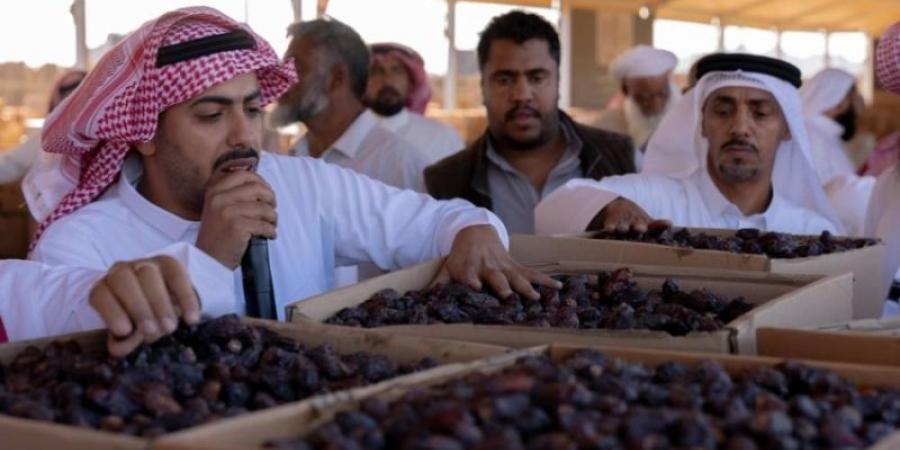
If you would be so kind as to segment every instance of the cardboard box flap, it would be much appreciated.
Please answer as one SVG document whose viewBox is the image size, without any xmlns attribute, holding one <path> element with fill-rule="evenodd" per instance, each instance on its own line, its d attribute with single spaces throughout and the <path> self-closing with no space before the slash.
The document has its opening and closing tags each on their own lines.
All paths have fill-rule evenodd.
<svg viewBox="0 0 900 450">
<path fill-rule="evenodd" d="M 900 366 L 900 334 L 885 335 L 853 331 L 836 332 L 807 329 L 795 329 L 762 327 L 757 330 L 757 342 L 759 354 L 776 357 L 796 357 L 824 361 L 838 361 L 861 364 L 889 366 Z"/>
</svg>

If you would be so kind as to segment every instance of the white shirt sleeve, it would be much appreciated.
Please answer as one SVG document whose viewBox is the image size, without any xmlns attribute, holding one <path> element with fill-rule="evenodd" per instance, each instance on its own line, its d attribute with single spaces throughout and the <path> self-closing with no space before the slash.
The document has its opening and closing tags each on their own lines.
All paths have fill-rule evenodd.
<svg viewBox="0 0 900 450">
<path fill-rule="evenodd" d="M 449 254 L 455 235 L 464 228 L 475 225 L 492 225 L 496 230 L 504 246 L 508 246 L 508 235 L 501 221 L 492 213 L 463 200 L 438 201 L 427 195 L 408 190 L 401 190 L 346 169 L 326 164 L 318 164 L 312 171 L 318 191 L 324 221 L 333 227 L 338 264 L 350 264 L 370 261 L 383 269 L 397 269 Z"/>
<path fill-rule="evenodd" d="M 200 298 L 204 315 L 215 316 L 235 312 L 238 302 L 234 290 L 234 272 L 191 244 L 175 243 L 168 246 L 148 253 L 141 257 L 150 257 L 158 255 L 169 255 L 182 263 L 188 272 Z M 50 292 L 44 305 L 29 306 L 39 311 L 29 316 L 23 315 L 26 326 L 37 317 L 42 317 L 43 335 L 54 335 L 102 327 L 102 322 L 87 302 L 91 281 L 84 290 L 77 284 L 72 284 L 72 289 L 64 283 L 55 292 Z M 100 251 L 86 251 L 82 248 L 87 239 L 78 239 L 77 227 L 65 227 L 65 234 L 54 231 L 54 227 L 50 227 L 42 237 L 29 258 L 42 262 L 53 270 L 88 271 L 103 274 L 115 261 L 105 261 Z M 4 323 L 9 329 L 10 325 L 4 314 Z M 46 316 L 41 316 L 43 310 L 49 311 Z"/>
<path fill-rule="evenodd" d="M 67 267 L 53 267 L 38 262 L 17 260 L 2 260 L 0 264 L 0 313 L 8 336 L 11 341 L 31 339 L 104 327 L 103 323 L 87 302 L 90 290 L 94 283 L 103 276 L 103 271 L 94 269 Z"/>
</svg>

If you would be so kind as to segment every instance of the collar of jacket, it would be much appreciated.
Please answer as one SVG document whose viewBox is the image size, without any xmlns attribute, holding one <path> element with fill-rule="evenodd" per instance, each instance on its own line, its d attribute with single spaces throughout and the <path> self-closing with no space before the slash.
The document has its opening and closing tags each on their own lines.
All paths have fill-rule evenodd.
<svg viewBox="0 0 900 450">
<path fill-rule="evenodd" d="M 558 109 L 560 126 L 569 126 L 582 142 L 582 149 L 579 156 L 581 169 L 584 176 L 593 178 L 592 173 L 596 168 L 603 156 L 595 144 L 594 140 L 584 134 L 582 127 L 563 111 Z M 477 155 L 475 159 L 471 188 L 482 197 L 483 205 L 478 205 L 488 208 L 492 207 L 487 178 L 487 158 L 486 154 L 489 131 L 485 131 L 474 144 Z"/>
</svg>

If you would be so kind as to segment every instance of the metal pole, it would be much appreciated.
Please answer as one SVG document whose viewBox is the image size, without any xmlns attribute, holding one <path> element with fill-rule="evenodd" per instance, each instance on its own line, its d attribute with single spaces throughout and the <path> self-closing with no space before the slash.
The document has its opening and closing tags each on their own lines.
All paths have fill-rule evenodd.
<svg viewBox="0 0 900 450">
<path fill-rule="evenodd" d="M 303 0 L 291 0 L 292 9 L 293 11 L 294 21 L 297 22 L 301 21 L 303 16 L 302 12 L 303 10 Z"/>
<path fill-rule="evenodd" d="M 75 24 L 76 37 L 75 41 L 76 45 L 76 60 L 75 67 L 85 70 L 90 69 L 90 64 L 88 50 L 86 40 L 86 0 L 74 0 L 71 6 L 70 11 L 73 17 Z"/>
<path fill-rule="evenodd" d="M 456 101 L 457 56 L 455 45 L 455 38 L 456 0 L 447 0 L 446 35 L 448 40 L 447 71 L 444 78 L 443 95 L 444 100 L 443 105 L 445 110 L 455 110 L 457 106 Z"/>
<path fill-rule="evenodd" d="M 725 49 L 725 25 L 722 20 L 717 18 L 716 21 L 715 19 L 718 32 L 718 37 L 717 48 L 719 52 L 723 52 Z"/>
<path fill-rule="evenodd" d="M 782 30 L 780 29 L 775 30 L 776 36 L 776 57 L 779 59 L 783 59 L 782 38 Z"/>
<path fill-rule="evenodd" d="M 559 12 L 559 24 L 558 24 L 560 39 L 560 68 L 559 75 L 560 79 L 559 106 L 562 110 L 571 107 L 571 77 L 572 55 L 572 27 L 571 23 L 572 5 L 571 0 L 555 0 L 554 3 Z"/>
<path fill-rule="evenodd" d="M 860 92 L 866 103 L 871 104 L 873 100 L 874 94 L 875 79 L 874 72 L 874 37 L 866 32 L 866 58 L 863 67 L 862 79 L 860 85 Z"/>
<path fill-rule="evenodd" d="M 823 54 L 824 62 L 824 67 L 827 68 L 831 67 L 831 59 L 830 40 L 831 34 L 828 30 L 823 32 L 825 38 L 824 55 Z"/>
</svg>

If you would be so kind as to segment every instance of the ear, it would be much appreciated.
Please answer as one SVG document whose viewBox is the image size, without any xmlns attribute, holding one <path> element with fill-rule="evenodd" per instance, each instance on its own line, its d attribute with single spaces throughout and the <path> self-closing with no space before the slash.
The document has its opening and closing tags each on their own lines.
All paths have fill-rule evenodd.
<svg viewBox="0 0 900 450">
<path fill-rule="evenodd" d="M 334 65 L 328 72 L 327 88 L 329 92 L 333 92 L 343 85 L 347 85 L 349 79 L 347 65 L 338 63 Z"/>
<path fill-rule="evenodd" d="M 157 149 L 153 140 L 149 141 L 135 144 L 134 147 L 137 151 L 139 153 L 143 156 L 151 156 L 156 153 Z"/>
</svg>

